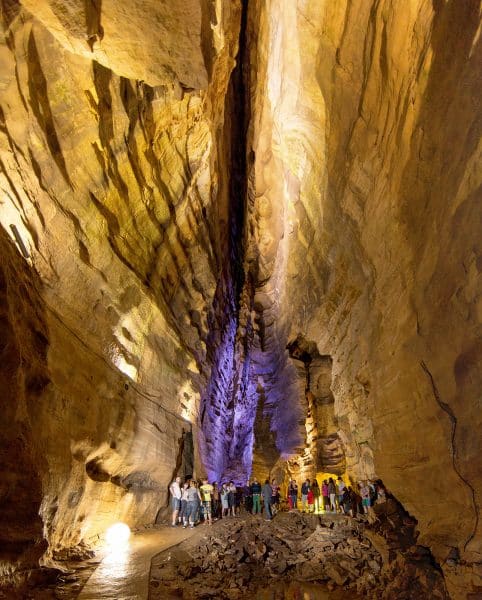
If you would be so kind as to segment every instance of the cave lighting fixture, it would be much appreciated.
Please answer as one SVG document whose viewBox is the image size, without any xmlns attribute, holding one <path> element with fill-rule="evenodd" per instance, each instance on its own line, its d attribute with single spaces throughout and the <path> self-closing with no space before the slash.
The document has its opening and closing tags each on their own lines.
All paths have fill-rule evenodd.
<svg viewBox="0 0 482 600">
<path fill-rule="evenodd" d="M 127 544 L 130 537 L 131 532 L 129 527 L 126 523 L 118 522 L 107 529 L 106 534 L 106 542 L 109 547 L 116 548 L 123 545 Z"/>
</svg>

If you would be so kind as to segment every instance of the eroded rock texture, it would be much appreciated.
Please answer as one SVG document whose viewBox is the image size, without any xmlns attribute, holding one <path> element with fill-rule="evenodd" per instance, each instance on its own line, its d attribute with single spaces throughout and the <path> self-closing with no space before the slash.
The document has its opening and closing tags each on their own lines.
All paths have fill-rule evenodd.
<svg viewBox="0 0 482 600">
<path fill-rule="evenodd" d="M 260 252 L 260 287 L 276 290 L 277 317 L 271 331 L 280 331 L 284 322 L 289 341 L 301 332 L 315 343 L 320 354 L 333 357 L 332 386 L 338 433 L 343 442 L 348 472 L 358 478 L 378 474 L 419 521 L 422 543 L 430 546 L 442 564 L 455 546 L 469 562 L 480 562 L 479 491 L 481 487 L 478 392 L 480 385 L 480 145 L 481 114 L 478 87 L 480 80 L 479 6 L 474 4 L 412 2 L 409 7 L 392 2 L 316 3 L 290 4 L 273 1 L 259 7 L 257 120 L 253 118 L 256 182 L 255 218 Z M 457 572 L 465 578 L 466 566 L 445 567 L 453 595 L 467 593 L 457 585 Z M 455 505 L 449 510 L 444 503 L 455 494 Z M 481 585 L 475 575 L 471 584 Z"/>
<path fill-rule="evenodd" d="M 0 84 L 2 392 L 3 396 L 1 523 L 4 573 L 23 556 L 24 565 L 37 561 L 48 541 L 47 558 L 66 546 L 97 541 L 111 522 L 121 519 L 132 525 L 152 522 L 166 503 L 166 485 L 176 471 L 244 481 L 254 468 L 258 476 L 344 472 L 353 479 L 379 476 L 419 523 L 419 544 L 428 546 L 443 569 L 451 595 L 462 598 L 482 585 L 476 564 L 481 562 L 480 502 L 481 222 L 480 199 L 480 8 L 477 2 L 310 1 L 256 0 L 241 3 L 218 0 L 103 2 L 3 0 Z"/>
<path fill-rule="evenodd" d="M 125 62 L 126 71 L 114 72 L 115 60 L 98 62 L 73 42 L 67 49 L 64 37 L 44 15 L 47 4 L 23 7 L 6 1 L 3 5 L 4 38 L 1 48 L 2 129 L 1 146 L 2 225 L 16 243 L 18 252 L 2 251 L 3 277 L 2 315 L 5 329 L 4 396 L 7 405 L 5 451 L 12 459 L 2 461 L 4 488 L 4 501 L 24 519 L 29 532 L 4 527 L 1 534 L 11 544 L 41 539 L 41 522 L 31 517 L 39 512 L 51 554 L 64 545 L 96 541 L 110 523 L 122 519 L 132 525 L 152 522 L 166 503 L 167 484 L 176 471 L 192 472 L 193 455 L 184 440 L 197 425 L 200 392 L 209 372 L 206 343 L 216 286 L 226 260 L 228 211 L 225 174 L 223 119 L 225 98 L 239 34 L 239 9 L 213 4 L 205 42 L 210 50 L 211 82 L 199 71 L 192 48 L 179 30 L 172 31 L 184 65 L 191 65 L 191 79 L 177 73 L 156 88 L 143 81 L 123 77 L 134 72 L 136 65 Z M 149 5 L 112 3 L 114 10 L 134 10 L 140 21 L 122 34 L 126 48 L 145 37 L 140 24 L 148 22 Z M 192 2 L 193 22 L 187 9 L 178 16 L 191 42 L 204 7 Z M 68 2 L 70 26 L 84 32 L 83 16 Z M 105 54 L 117 56 L 115 43 L 103 38 Z M 168 72 L 173 66 L 158 53 Z M 20 490 L 32 489 L 32 498 Z M 156 13 L 151 21 L 164 21 Z M 152 45 L 161 34 L 153 33 Z"/>
</svg>

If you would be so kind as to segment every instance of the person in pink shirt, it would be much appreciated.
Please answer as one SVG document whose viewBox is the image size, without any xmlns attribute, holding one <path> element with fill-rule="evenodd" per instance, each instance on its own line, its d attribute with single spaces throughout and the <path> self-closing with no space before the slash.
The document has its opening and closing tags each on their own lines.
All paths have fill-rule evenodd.
<svg viewBox="0 0 482 600">
<path fill-rule="evenodd" d="M 322 484 L 323 509 L 325 513 L 326 511 L 327 513 L 330 502 L 329 497 L 329 489 L 327 480 L 324 480 Z"/>
</svg>

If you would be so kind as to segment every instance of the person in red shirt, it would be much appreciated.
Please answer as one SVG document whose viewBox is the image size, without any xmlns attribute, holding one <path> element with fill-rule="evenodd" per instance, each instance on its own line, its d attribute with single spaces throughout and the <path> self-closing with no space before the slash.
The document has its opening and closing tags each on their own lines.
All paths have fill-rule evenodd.
<svg viewBox="0 0 482 600">
<path fill-rule="evenodd" d="M 324 479 L 322 486 L 323 507 L 324 512 L 327 512 L 330 503 L 329 494 L 329 490 L 328 481 Z"/>
<path fill-rule="evenodd" d="M 312 487 L 310 487 L 308 491 L 307 498 L 308 508 L 308 512 L 313 512 L 314 508 L 314 495 Z"/>
</svg>

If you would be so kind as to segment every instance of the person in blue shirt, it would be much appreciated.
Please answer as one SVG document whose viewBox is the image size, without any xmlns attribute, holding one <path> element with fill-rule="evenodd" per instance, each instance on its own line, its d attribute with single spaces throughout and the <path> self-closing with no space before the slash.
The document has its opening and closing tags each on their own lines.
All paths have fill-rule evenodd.
<svg viewBox="0 0 482 600">
<path fill-rule="evenodd" d="M 295 480 L 293 478 L 290 482 L 288 489 L 288 495 L 290 502 L 290 508 L 292 509 L 296 509 L 297 507 L 298 490 L 298 486 Z"/>
</svg>

